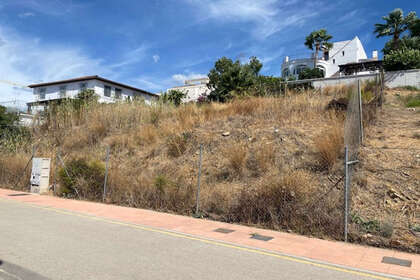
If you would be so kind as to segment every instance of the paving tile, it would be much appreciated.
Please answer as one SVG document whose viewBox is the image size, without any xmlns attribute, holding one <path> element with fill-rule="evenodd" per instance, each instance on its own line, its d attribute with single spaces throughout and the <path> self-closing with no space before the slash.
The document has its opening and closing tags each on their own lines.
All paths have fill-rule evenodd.
<svg viewBox="0 0 420 280">
<path fill-rule="evenodd" d="M 322 240 L 288 233 L 262 229 L 195 218 L 151 211 L 152 210 L 139 209 L 82 201 L 71 200 L 48 196 L 31 195 L 21 196 L 7 196 L 10 194 L 23 193 L 15 191 L 0 189 L 0 197 L 7 199 L 33 204 L 46 207 L 51 207 L 114 220 L 169 230 L 178 232 L 240 245 L 269 250 L 296 256 L 300 256 L 322 261 L 349 266 L 362 269 L 385 273 L 389 273 L 405 277 L 420 278 L 420 256 L 391 250 L 369 247 L 334 241 Z M 383 256 L 393 257 L 412 260 L 412 267 L 410 268 L 381 263 Z M 273 237 L 273 239 L 265 242 L 249 238 L 254 233 Z M 236 231 L 228 234 L 213 232 L 217 228 L 228 228 Z"/>
</svg>

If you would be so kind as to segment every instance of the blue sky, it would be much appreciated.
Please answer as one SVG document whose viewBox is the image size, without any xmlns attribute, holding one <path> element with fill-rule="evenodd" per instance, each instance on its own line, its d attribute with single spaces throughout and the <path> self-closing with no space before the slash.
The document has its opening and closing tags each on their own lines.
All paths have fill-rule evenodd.
<svg viewBox="0 0 420 280">
<path fill-rule="evenodd" d="M 223 56 L 245 60 L 251 56 L 256 56 L 264 63 L 262 74 L 279 76 L 282 61 L 285 55 L 295 58 L 308 56 L 310 52 L 303 44 L 306 35 L 315 29 L 326 28 L 333 37 L 333 41 L 347 40 L 359 35 L 369 57 L 374 49 L 381 50 L 386 39 L 376 39 L 373 33 L 374 23 L 381 22 L 381 17 L 396 7 L 402 8 L 405 12 L 412 11 L 420 12 L 420 0 L 339 0 L 335 1 L 318 0 L 151 0 L 0 0 L 0 80 L 7 80 L 23 84 L 69 78 L 86 75 L 100 75 L 154 92 L 158 92 L 172 86 L 182 84 L 184 79 L 205 76 L 217 59 Z M 0 83 L 0 101 L 15 99 L 31 100 L 31 93 Z"/>
</svg>

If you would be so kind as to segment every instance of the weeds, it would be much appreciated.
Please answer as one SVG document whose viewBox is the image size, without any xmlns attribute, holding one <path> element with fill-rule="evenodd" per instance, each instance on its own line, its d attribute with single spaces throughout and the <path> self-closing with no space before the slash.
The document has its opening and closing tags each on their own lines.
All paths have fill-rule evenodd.
<svg viewBox="0 0 420 280">
<path fill-rule="evenodd" d="M 335 124 L 327 129 L 317 137 L 316 137 L 314 141 L 319 163 L 320 163 L 321 167 L 328 169 L 331 169 L 337 161 L 337 160 L 342 153 L 343 147 L 344 145 L 343 130 L 339 124 Z"/>
</svg>

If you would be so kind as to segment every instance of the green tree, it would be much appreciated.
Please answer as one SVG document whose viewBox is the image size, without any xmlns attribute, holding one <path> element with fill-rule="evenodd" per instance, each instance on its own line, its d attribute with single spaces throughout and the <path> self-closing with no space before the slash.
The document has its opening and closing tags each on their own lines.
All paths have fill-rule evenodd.
<svg viewBox="0 0 420 280">
<path fill-rule="evenodd" d="M 418 18 L 414 20 L 413 20 L 410 25 L 409 28 L 411 37 L 420 37 L 420 19 Z"/>
<path fill-rule="evenodd" d="M 16 126 L 19 120 L 19 117 L 17 113 L 8 112 L 6 107 L 0 105 L 0 130 L 7 130 Z"/>
<path fill-rule="evenodd" d="M 332 39 L 332 36 L 328 34 L 326 29 L 321 29 L 312 32 L 306 37 L 305 44 L 309 49 L 314 50 L 315 48 L 314 67 L 315 68 L 316 68 L 318 57 L 318 53 L 321 49 L 323 50 L 327 50 L 331 49 L 333 45 L 328 41 Z"/>
<path fill-rule="evenodd" d="M 309 69 L 311 68 L 304 68 L 299 74 L 299 80 L 311 79 L 322 78 L 324 77 L 324 73 L 321 69 L 317 68 Z"/>
<path fill-rule="evenodd" d="M 187 96 L 187 92 L 185 92 L 178 90 L 169 90 L 169 91 L 163 94 L 161 94 L 161 101 L 164 103 L 169 103 L 167 102 L 174 104 L 175 106 L 179 106 L 182 102 L 182 99 L 186 97 Z"/>
<path fill-rule="evenodd" d="M 420 68 L 420 50 L 416 49 L 411 49 L 403 48 L 396 50 L 391 50 L 389 54 L 385 55 L 384 60 L 384 68 L 389 71 L 401 70 L 416 69 Z"/>
<path fill-rule="evenodd" d="M 374 33 L 376 33 L 376 37 L 378 38 L 386 36 L 392 36 L 392 49 L 397 50 L 400 44 L 400 37 L 409 27 L 413 25 L 414 22 L 417 18 L 415 12 L 410 12 L 405 18 L 402 9 L 397 8 L 390 12 L 388 16 L 383 16 L 382 18 L 386 23 L 381 23 L 375 24 L 375 28 Z"/>
<path fill-rule="evenodd" d="M 231 99 L 235 96 L 246 94 L 246 91 L 250 89 L 255 84 L 260 71 L 263 65 L 256 57 L 251 57 L 248 63 L 242 63 L 238 60 L 234 61 L 225 57 L 221 57 L 215 64 L 208 74 L 209 80 L 208 86 L 211 91 L 208 97 L 211 101 L 225 102 Z"/>
</svg>

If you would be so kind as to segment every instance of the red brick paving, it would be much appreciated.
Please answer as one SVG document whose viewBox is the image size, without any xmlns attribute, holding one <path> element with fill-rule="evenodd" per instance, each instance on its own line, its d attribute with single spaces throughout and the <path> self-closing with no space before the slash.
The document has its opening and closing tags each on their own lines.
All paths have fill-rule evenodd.
<svg viewBox="0 0 420 280">
<path fill-rule="evenodd" d="M 56 208 L 118 221 L 159 228 L 216 240 L 278 252 L 295 256 L 308 258 L 333 264 L 343 265 L 360 269 L 406 277 L 420 279 L 420 254 L 410 254 L 397 251 L 324 240 L 281 232 L 260 229 L 239 225 L 212 221 L 139 209 L 90 202 L 65 199 L 55 197 L 34 195 L 22 196 L 7 196 L 18 192 L 4 189 L 0 189 L 0 198 L 4 198 L 17 201 L 29 203 L 40 206 Z M 411 268 L 381 263 L 383 256 L 411 259 L 412 263 Z M 275 237 L 272 240 L 265 242 L 249 238 L 254 233 Z M 220 227 L 236 230 L 228 234 L 213 232 Z"/>
</svg>

